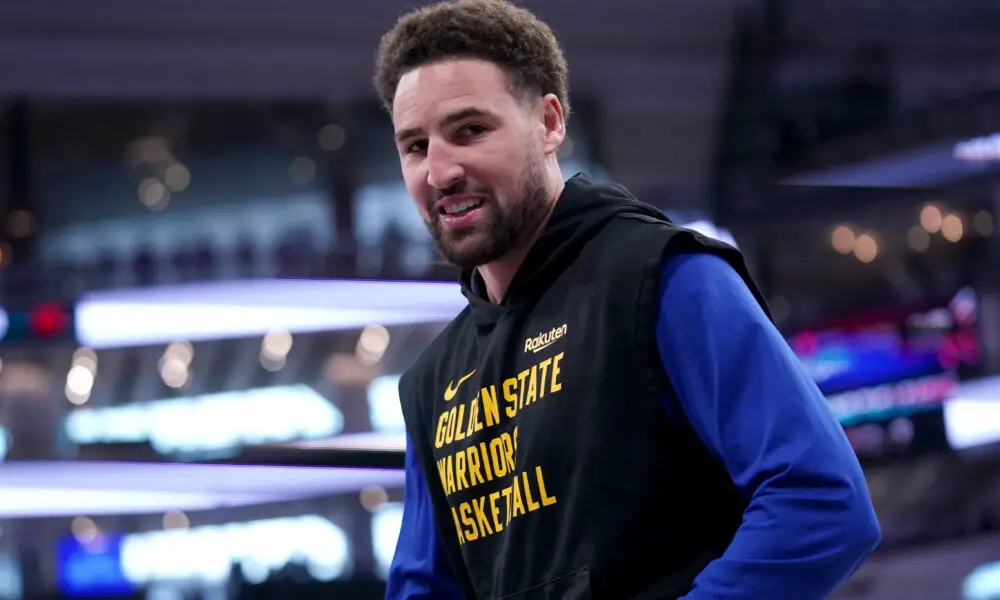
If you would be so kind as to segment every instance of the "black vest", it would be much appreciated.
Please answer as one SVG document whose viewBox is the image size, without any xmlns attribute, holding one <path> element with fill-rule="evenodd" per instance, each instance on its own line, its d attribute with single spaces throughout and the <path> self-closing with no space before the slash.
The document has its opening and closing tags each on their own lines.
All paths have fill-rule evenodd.
<svg viewBox="0 0 1000 600">
<path fill-rule="evenodd" d="M 489 304 L 477 275 L 465 272 L 462 283 L 470 304 L 401 378 L 400 395 L 407 428 L 426 475 L 438 526 L 465 597 L 486 600 L 513 599 L 676 598 L 686 593 L 698 572 L 725 549 L 739 525 L 746 505 L 724 470 L 682 420 L 670 420 L 663 404 L 673 393 L 655 344 L 659 273 L 666 256 L 681 252 L 712 252 L 729 260 L 761 301 L 740 254 L 731 247 L 674 226 L 657 210 L 641 204 L 616 185 L 597 185 L 578 175 L 569 181 L 547 225 L 500 304 Z"/>
</svg>

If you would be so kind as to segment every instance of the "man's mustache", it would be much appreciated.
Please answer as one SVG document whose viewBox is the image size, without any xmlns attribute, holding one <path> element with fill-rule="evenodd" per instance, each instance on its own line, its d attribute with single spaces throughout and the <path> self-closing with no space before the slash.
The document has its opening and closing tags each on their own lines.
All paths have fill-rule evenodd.
<svg viewBox="0 0 1000 600">
<path fill-rule="evenodd" d="M 435 206 L 439 201 L 445 197 L 453 195 L 464 194 L 482 196 L 486 198 L 492 198 L 491 190 L 483 186 L 474 186 L 466 181 L 459 181 L 445 188 L 435 190 L 432 202 Z"/>
</svg>

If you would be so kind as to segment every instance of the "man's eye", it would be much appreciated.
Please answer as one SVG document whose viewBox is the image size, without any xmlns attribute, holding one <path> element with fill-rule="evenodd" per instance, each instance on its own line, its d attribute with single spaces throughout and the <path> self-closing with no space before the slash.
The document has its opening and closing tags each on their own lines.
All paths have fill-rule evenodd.
<svg viewBox="0 0 1000 600">
<path fill-rule="evenodd" d="M 406 149 L 406 154 L 418 153 L 422 153 L 426 151 L 427 145 L 427 141 L 420 141 L 410 144 Z"/>
<path fill-rule="evenodd" d="M 479 125 L 473 125 L 475 124 L 462 127 L 459 131 L 460 137 L 473 137 L 481 134 L 487 131 L 486 127 Z"/>
</svg>

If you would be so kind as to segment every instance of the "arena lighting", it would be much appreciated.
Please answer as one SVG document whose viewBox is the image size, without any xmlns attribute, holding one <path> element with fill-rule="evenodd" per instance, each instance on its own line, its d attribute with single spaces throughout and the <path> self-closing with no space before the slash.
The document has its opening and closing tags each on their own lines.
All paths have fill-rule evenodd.
<svg viewBox="0 0 1000 600">
<path fill-rule="evenodd" d="M 277 501 L 269 496 L 247 496 L 227 494 L 193 493 L 180 494 L 164 492 L 76 489 L 54 489 L 38 487 L 10 489 L 6 483 L 0 486 L 3 495 L 0 499 L 0 515 L 4 518 L 28 518 L 70 516 L 81 514 L 105 515 L 157 513 L 169 510 L 197 511 L 230 506 L 245 506 Z"/>
<path fill-rule="evenodd" d="M 400 503 L 387 503 L 380 507 L 373 515 L 371 521 L 371 534 L 373 550 L 376 565 L 376 572 L 383 580 L 387 577 L 400 532 L 404 506 Z"/>
<path fill-rule="evenodd" d="M 950 400 L 944 404 L 945 433 L 950 447 L 955 450 L 962 450 L 984 445 L 1000 442 L 1000 398 L 986 399 L 976 399 L 959 397 Z"/>
<path fill-rule="evenodd" d="M 72 315 L 70 309 L 60 303 L 50 302 L 36 304 L 28 310 L 19 310 L 10 311 L 0 308 L 0 339 L 6 342 L 10 341 L 15 342 L 33 340 L 48 340 L 59 339 L 72 333 Z"/>
<path fill-rule="evenodd" d="M 406 448 L 406 437 L 405 432 L 393 433 L 366 432 L 362 433 L 343 434 L 326 438 L 299 441 L 282 444 L 276 446 L 303 449 L 336 450 L 385 451 L 405 452 Z"/>
<path fill-rule="evenodd" d="M 1000 133 L 973 138 L 958 142 L 954 147 L 953 155 L 958 160 L 972 162 L 983 162 L 1000 160 Z"/>
<path fill-rule="evenodd" d="M 121 547 L 121 566 L 125 578 L 136 584 L 168 581 L 210 583 L 220 583 L 228 580 L 233 565 L 238 564 L 245 579 L 251 583 L 262 583 L 272 573 L 290 564 L 303 564 L 313 578 L 323 581 L 333 580 L 348 574 L 353 564 L 348 537 L 343 529 L 323 517 L 312 515 L 199 527 L 191 529 L 148 532 L 123 536 Z"/>
<path fill-rule="evenodd" d="M 353 450 L 392 451 L 402 452 L 406 450 L 405 424 L 399 400 L 398 389 L 400 374 L 377 376 L 367 385 L 367 398 L 369 413 L 370 432 L 337 435 L 331 437 L 290 442 L 282 446 L 304 449 L 330 449 Z"/>
<path fill-rule="evenodd" d="M 378 376 L 370 382 L 367 388 L 367 400 L 369 407 L 369 417 L 372 429 L 377 432 L 384 433 L 405 433 L 405 425 L 400 403 L 398 389 L 400 374 Z"/>
<path fill-rule="evenodd" d="M 372 431 L 361 433 L 343 434 L 330 437 L 298 441 L 282 444 L 283 446 L 304 449 L 330 449 L 353 450 L 390 451 L 402 452 L 406 450 L 405 425 L 398 394 L 399 374 L 378 376 L 370 382 L 367 388 L 367 399 L 369 410 L 369 420 Z"/>
<path fill-rule="evenodd" d="M 944 420 L 946 439 L 953 450 L 962 450 L 988 444 L 1000 442 L 1000 377 L 989 377 L 962 383 L 955 392 L 954 397 L 944 404 Z"/>
<path fill-rule="evenodd" d="M 347 493 L 356 493 L 369 486 L 377 485 L 386 488 L 402 487 L 405 476 L 402 470 L 385 469 L 277 467 L 273 466 L 155 463 L 30 461 L 0 463 L 0 518 L 28 518 L 163 513 L 174 509 L 186 512 L 281 502 Z"/>
<path fill-rule="evenodd" d="M 938 406 L 952 395 L 957 386 L 954 376 L 949 374 L 929 376 L 872 386 L 828 396 L 827 400 L 831 410 L 843 426 L 853 426 L 866 419 L 886 419 L 896 416 L 903 416 Z"/>
<path fill-rule="evenodd" d="M 969 574 L 963 583 L 962 588 L 963 600 L 992 600 L 1000 596 L 1000 562 L 992 562 L 981 565 Z"/>
<path fill-rule="evenodd" d="M 261 280 L 240 282 L 220 282 L 156 288 L 96 292 L 85 296 L 76 305 L 75 326 L 79 343 L 95 349 L 161 344 L 182 338 L 192 341 L 256 336 L 277 329 L 295 333 L 361 328 L 373 322 L 386 326 L 450 321 L 468 304 L 456 283 L 341 280 L 323 281 Z"/>
<path fill-rule="evenodd" d="M 164 455 L 191 452 L 228 449 L 246 445 L 276 443 L 335 435 L 343 429 L 344 419 L 341 411 L 308 385 L 300 384 L 229 392 L 104 408 L 75 410 L 66 418 L 65 431 L 68 439 L 75 444 L 126 443 L 149 442 L 156 451 Z"/>
<path fill-rule="evenodd" d="M 13 438 L 9 431 L 0 424 L 0 461 L 4 460 L 9 450 Z"/>
<path fill-rule="evenodd" d="M 977 162 L 958 158 L 954 143 L 944 143 L 892 154 L 873 159 L 796 175 L 780 181 L 782 185 L 829 187 L 875 187 L 898 188 L 942 186 L 967 178 L 993 172 L 995 166 L 983 161 Z"/>
</svg>

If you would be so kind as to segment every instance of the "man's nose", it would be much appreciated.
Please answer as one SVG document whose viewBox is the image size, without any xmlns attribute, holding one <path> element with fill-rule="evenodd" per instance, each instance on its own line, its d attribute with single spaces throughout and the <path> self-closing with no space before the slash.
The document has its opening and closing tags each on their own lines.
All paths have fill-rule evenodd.
<svg viewBox="0 0 1000 600">
<path fill-rule="evenodd" d="M 437 190 L 442 190 L 450 187 L 464 178 L 464 169 L 456 158 L 455 154 L 442 144 L 431 144 L 428 148 L 428 169 L 427 184 Z"/>
</svg>

